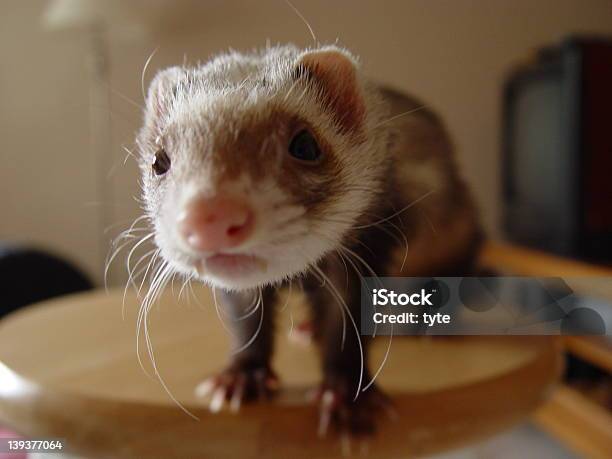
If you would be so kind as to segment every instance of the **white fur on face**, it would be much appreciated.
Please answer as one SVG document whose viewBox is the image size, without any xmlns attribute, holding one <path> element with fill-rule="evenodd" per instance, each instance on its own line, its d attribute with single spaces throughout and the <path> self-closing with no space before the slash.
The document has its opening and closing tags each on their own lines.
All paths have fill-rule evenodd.
<svg viewBox="0 0 612 459">
<path fill-rule="evenodd" d="M 279 282 L 302 273 L 328 253 L 338 247 L 347 232 L 369 207 L 383 178 L 381 172 L 384 162 L 384 133 L 374 128 L 383 116 L 375 95 L 364 91 L 368 115 L 364 121 L 365 140 L 357 143 L 347 136 L 339 134 L 333 120 L 319 102 L 317 92 L 302 83 L 298 84 L 290 77 L 301 51 L 289 46 L 270 49 L 262 54 L 245 55 L 234 53 L 221 56 L 202 67 L 189 70 L 175 68 L 161 73 L 152 84 L 145 117 L 145 124 L 139 136 L 139 145 L 145 159 L 142 163 L 144 196 L 148 212 L 155 225 L 155 239 L 162 255 L 176 271 L 199 278 L 212 285 L 228 289 L 246 289 Z M 270 133 L 270 142 L 263 142 L 270 153 L 269 175 L 254 183 L 246 173 L 228 183 L 218 184 L 216 178 L 219 173 L 206 158 L 206 152 L 217 134 L 237 132 L 243 122 L 255 123 L 279 107 L 306 120 L 331 146 L 339 165 L 343 185 L 315 217 L 311 217 L 307 209 L 277 184 L 274 173 L 281 165 L 281 155 L 286 154 L 287 145 L 275 145 L 274 133 Z M 244 275 L 227 278 L 195 270 L 203 254 L 194 253 L 182 242 L 177 230 L 177 217 L 188 199 L 197 194 L 214 195 L 220 193 L 234 195 L 246 201 L 255 212 L 255 233 L 242 246 L 223 252 L 253 255 L 263 260 L 262 269 Z M 155 147 L 151 139 L 162 137 L 173 162 L 167 177 L 153 177 L 150 168 Z"/>
<path fill-rule="evenodd" d="M 305 216 L 306 209 L 302 206 L 291 204 L 291 200 L 269 179 L 255 186 L 246 179 L 238 181 L 230 188 L 224 188 L 224 193 L 245 198 L 255 214 L 256 224 L 253 234 L 243 245 L 223 252 L 252 255 L 263 261 L 261 269 L 240 277 L 234 276 L 230 278 L 216 276 L 205 271 L 198 271 L 197 264 L 204 254 L 194 252 L 183 243 L 178 233 L 176 223 L 182 202 L 186 202 L 198 187 L 190 185 L 176 191 L 177 195 L 169 197 L 159 218 L 156 219 L 156 243 L 162 249 L 162 254 L 178 272 L 199 278 L 210 285 L 232 290 L 248 289 L 279 282 L 294 277 L 335 247 L 340 242 L 332 237 L 343 233 L 341 225 L 333 222 L 312 224 Z"/>
</svg>

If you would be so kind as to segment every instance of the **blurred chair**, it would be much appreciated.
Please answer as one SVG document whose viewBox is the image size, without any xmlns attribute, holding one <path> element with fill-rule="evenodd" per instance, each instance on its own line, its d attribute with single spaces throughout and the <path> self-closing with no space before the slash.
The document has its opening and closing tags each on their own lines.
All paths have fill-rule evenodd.
<svg viewBox="0 0 612 459">
<path fill-rule="evenodd" d="M 93 285 L 87 276 L 70 263 L 58 257 L 37 249 L 4 245 L 0 245 L 0 318 L 22 306 L 65 294 L 92 289 Z"/>
</svg>

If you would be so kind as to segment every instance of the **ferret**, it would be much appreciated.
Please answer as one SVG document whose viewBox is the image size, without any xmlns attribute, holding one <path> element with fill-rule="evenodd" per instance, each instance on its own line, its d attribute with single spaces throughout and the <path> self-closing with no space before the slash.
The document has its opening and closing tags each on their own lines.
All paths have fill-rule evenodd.
<svg viewBox="0 0 612 459">
<path fill-rule="evenodd" d="M 274 310 L 282 287 L 302 288 L 312 312 L 312 333 L 321 357 L 323 379 L 319 391 L 320 433 L 325 433 L 329 424 L 356 435 L 373 433 L 377 415 L 390 403 L 374 383 L 364 390 L 373 376 L 367 366 L 367 341 L 359 336 L 360 276 L 424 276 L 461 275 L 470 270 L 482 238 L 475 205 L 458 172 L 448 134 L 438 117 L 416 100 L 370 81 L 363 75 L 355 55 L 340 46 L 318 46 L 306 49 L 285 45 L 247 53 L 227 52 L 198 67 L 171 67 L 156 74 L 148 90 L 143 125 L 137 137 L 145 211 L 154 227 L 154 240 L 169 270 L 211 285 L 220 306 L 236 320 L 226 321 L 236 346 L 228 367 L 199 387 L 199 393 L 211 395 L 210 407 L 214 412 L 226 405 L 237 409 L 242 401 L 270 398 L 279 384 L 272 367 Z"/>
</svg>

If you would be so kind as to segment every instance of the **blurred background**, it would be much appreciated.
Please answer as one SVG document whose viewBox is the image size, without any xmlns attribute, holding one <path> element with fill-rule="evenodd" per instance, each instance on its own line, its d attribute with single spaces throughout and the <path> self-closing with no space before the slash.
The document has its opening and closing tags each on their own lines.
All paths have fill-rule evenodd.
<svg viewBox="0 0 612 459">
<path fill-rule="evenodd" d="M 141 78 L 145 63 L 156 49 L 144 77 L 145 86 L 158 69 L 185 62 L 205 61 L 209 56 L 229 48 L 246 49 L 265 46 L 266 42 L 291 42 L 305 46 L 313 43 L 309 31 L 295 12 L 282 0 L 251 1 L 133 0 L 128 2 L 83 0 L 4 0 L 0 6 L 0 133 L 2 140 L 0 178 L 0 241 L 20 242 L 47 248 L 75 262 L 98 284 L 102 279 L 102 269 L 111 238 L 140 214 L 134 198 L 138 193 L 136 166 L 123 147 L 131 149 L 141 118 L 142 93 Z M 414 94 L 441 114 L 456 144 L 460 165 L 480 204 L 485 225 L 492 235 L 499 235 L 503 203 L 501 198 L 502 118 L 503 87 L 512 68 L 533 57 L 537 50 L 572 35 L 612 35 L 612 6 L 609 0 L 507 1 L 503 0 L 425 1 L 294 1 L 295 5 L 310 23 L 320 42 L 340 42 L 360 56 L 366 73 L 376 80 Z M 111 283 L 120 283 L 126 277 L 123 268 L 111 272 Z"/>
<path fill-rule="evenodd" d="M 612 188 L 607 176 L 612 167 L 612 141 L 608 137 L 612 103 L 612 1 L 606 0 L 462 0 L 355 1 L 291 0 L 299 14 L 283 0 L 247 1 L 207 0 L 3 0 L 0 4 L 0 266 L 0 316 L 14 308 L 46 297 L 103 285 L 105 264 L 113 238 L 140 215 L 137 165 L 128 152 L 134 150 L 134 139 L 141 122 L 144 89 L 157 71 L 167 66 L 202 61 L 229 48 L 246 50 L 276 43 L 312 44 L 312 37 L 300 14 L 306 18 L 320 43 L 338 43 L 358 54 L 366 74 L 377 81 L 414 95 L 441 115 L 455 143 L 462 174 L 474 192 L 489 236 L 572 258 L 608 266 L 612 261 Z M 596 402 L 595 412 L 563 412 L 570 421 L 577 418 L 598 430 L 598 446 L 612 437 L 612 384 L 612 345 L 609 340 L 568 342 L 572 352 L 566 383 L 586 387 L 585 397 Z M 532 457 L 575 457 L 573 453 L 527 425 L 484 446 L 480 453 L 456 457 L 519 457 L 499 454 L 521 444 Z M 108 274 L 110 286 L 126 284 L 125 254 L 120 254 Z M 529 257 L 515 273 L 526 275 L 545 275 Z M 583 266 L 572 274 L 601 275 L 607 271 Z M 513 269 L 514 257 L 498 253 L 498 263 Z"/>
</svg>

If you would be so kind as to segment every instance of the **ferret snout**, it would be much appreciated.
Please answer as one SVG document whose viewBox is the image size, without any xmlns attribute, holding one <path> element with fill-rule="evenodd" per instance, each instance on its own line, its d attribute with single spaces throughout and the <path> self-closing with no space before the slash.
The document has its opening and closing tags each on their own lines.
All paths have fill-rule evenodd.
<svg viewBox="0 0 612 459">
<path fill-rule="evenodd" d="M 247 240 L 253 232 L 254 226 L 254 213 L 249 205 L 241 199 L 224 196 L 207 197 L 197 196 L 188 201 L 178 218 L 178 225 L 179 233 L 187 245 L 192 249 L 198 251 L 216 252 L 225 249 L 235 248 Z"/>
</svg>

